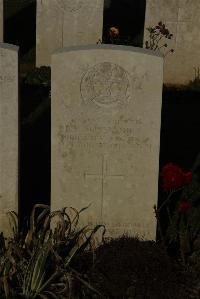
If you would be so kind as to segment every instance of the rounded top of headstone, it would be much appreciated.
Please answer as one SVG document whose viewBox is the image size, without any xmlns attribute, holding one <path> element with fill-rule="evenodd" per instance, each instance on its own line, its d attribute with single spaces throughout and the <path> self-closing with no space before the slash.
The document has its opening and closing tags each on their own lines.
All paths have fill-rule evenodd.
<svg viewBox="0 0 200 299">
<path fill-rule="evenodd" d="M 61 0 L 56 0 L 56 4 L 60 7 L 59 8 L 65 11 L 71 12 L 75 12 L 80 10 L 83 6 L 85 4 L 85 0 L 69 0 L 65 1 Z"/>
<path fill-rule="evenodd" d="M 14 45 L 6 43 L 4 43 L 0 42 L 0 48 L 3 49 L 11 50 L 15 51 L 19 51 L 19 46 Z"/>
<path fill-rule="evenodd" d="M 54 55 L 67 52 L 75 51 L 94 50 L 112 50 L 125 51 L 137 53 L 144 54 L 152 56 L 156 56 L 162 58 L 163 58 L 163 54 L 162 53 L 151 50 L 146 49 L 137 47 L 120 45 L 107 44 L 93 45 L 93 44 L 91 45 L 75 46 L 65 47 L 54 51 L 53 54 Z"/>
</svg>

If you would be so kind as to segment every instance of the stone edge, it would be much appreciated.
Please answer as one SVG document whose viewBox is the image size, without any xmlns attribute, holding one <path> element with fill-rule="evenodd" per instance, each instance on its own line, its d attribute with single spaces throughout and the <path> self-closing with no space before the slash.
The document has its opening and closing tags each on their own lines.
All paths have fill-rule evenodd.
<svg viewBox="0 0 200 299">
<path fill-rule="evenodd" d="M 155 51 L 142 48 L 138 47 L 126 46 L 120 45 L 100 44 L 102 45 L 97 45 L 71 46 L 58 49 L 53 52 L 52 55 L 60 54 L 61 53 L 74 51 L 85 50 L 105 50 L 103 49 L 112 50 L 119 50 L 137 53 L 150 55 L 151 56 L 156 56 L 162 58 L 164 57 L 164 55 L 160 53 L 155 53 Z"/>
<path fill-rule="evenodd" d="M 15 51 L 19 51 L 19 46 L 14 45 L 6 43 L 0 42 L 0 48 L 2 49 L 6 49 Z"/>
</svg>

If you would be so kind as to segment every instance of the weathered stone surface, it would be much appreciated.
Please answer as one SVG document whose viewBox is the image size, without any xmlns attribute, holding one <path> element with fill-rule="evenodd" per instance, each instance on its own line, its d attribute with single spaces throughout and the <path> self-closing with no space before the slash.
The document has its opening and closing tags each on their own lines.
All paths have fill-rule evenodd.
<svg viewBox="0 0 200 299">
<path fill-rule="evenodd" d="M 94 44 L 102 37 L 103 21 L 103 0 L 37 0 L 37 27 L 36 52 L 37 66 L 46 65 L 50 65 L 50 55 L 54 50 L 68 46 Z"/>
<path fill-rule="evenodd" d="M 13 211 L 17 212 L 18 208 L 18 47 L 2 43 L 0 43 L 0 141 L 1 139 L 0 146 L 0 231 L 4 231 L 6 235 L 9 231 L 9 225 L 8 218 L 6 214 L 9 211 Z"/>
<path fill-rule="evenodd" d="M 3 0 L 0 0 L 0 42 L 4 41 L 3 40 Z"/>
<path fill-rule="evenodd" d="M 137 234 L 147 239 L 155 239 L 156 223 L 153 208 L 157 201 L 157 190 L 159 158 L 160 125 L 163 77 L 163 58 L 147 50 L 130 47 L 101 45 L 92 47 L 74 47 L 55 52 L 52 57 L 52 194 L 51 205 L 53 210 L 67 206 L 71 206 L 79 210 L 84 207 L 91 205 L 81 216 L 82 222 L 92 224 L 99 223 L 107 225 L 107 236 L 118 236 L 124 233 Z"/>
<path fill-rule="evenodd" d="M 156 25 L 159 21 L 163 21 L 174 35 L 172 40 L 167 40 L 168 48 L 173 48 L 175 52 L 166 56 L 164 66 L 164 82 L 171 84 L 187 84 L 190 80 L 194 79 L 195 73 L 194 67 L 199 67 L 198 62 L 200 58 L 199 48 L 200 48 L 199 30 L 200 24 L 200 4 L 199 0 L 147 0 L 146 7 L 145 28 Z M 147 40 L 148 35 L 146 31 L 144 41 Z"/>
</svg>

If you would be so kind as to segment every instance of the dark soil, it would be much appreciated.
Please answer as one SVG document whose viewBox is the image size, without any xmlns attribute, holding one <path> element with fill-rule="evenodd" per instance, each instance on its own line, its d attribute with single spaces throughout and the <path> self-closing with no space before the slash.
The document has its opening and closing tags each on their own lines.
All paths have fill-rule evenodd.
<svg viewBox="0 0 200 299">
<path fill-rule="evenodd" d="M 92 262 L 92 254 L 88 253 L 83 256 L 76 269 L 82 273 L 85 272 L 91 285 L 101 292 L 106 298 L 120 299 L 124 298 L 135 299 L 187 299 L 191 298 L 192 289 L 194 288 L 195 277 L 193 273 L 188 272 L 180 265 L 171 259 L 163 248 L 153 241 L 143 241 L 125 236 L 121 238 L 112 240 L 99 247 L 95 252 L 95 263 Z"/>
</svg>

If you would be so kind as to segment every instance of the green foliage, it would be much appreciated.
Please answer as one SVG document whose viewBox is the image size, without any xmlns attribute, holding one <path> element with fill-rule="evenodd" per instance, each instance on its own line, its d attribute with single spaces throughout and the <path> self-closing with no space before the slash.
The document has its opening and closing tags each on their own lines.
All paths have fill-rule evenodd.
<svg viewBox="0 0 200 299">
<path fill-rule="evenodd" d="M 42 66 L 38 68 L 36 68 L 29 73 L 26 78 L 25 83 L 30 85 L 39 86 L 44 86 L 50 88 L 51 86 L 51 68 L 47 66 Z"/>
<path fill-rule="evenodd" d="M 11 224 L 13 232 L 13 238 L 5 239 L 2 233 L 0 237 L 0 298 L 24 298 L 28 299 L 47 298 L 59 299 L 68 298 L 74 294 L 76 281 L 77 281 L 91 292 L 100 295 L 83 276 L 84 273 L 79 273 L 73 269 L 72 264 L 74 261 L 78 262 L 79 256 L 93 246 L 95 233 L 102 227 L 104 235 L 105 229 L 103 226 L 99 225 L 92 229 L 87 227 L 78 228 L 79 216 L 82 211 L 77 211 L 71 208 L 65 208 L 61 210 L 50 213 L 49 207 L 45 205 L 36 205 L 33 210 L 30 219 L 30 227 L 26 235 L 18 234 L 17 219 L 17 215 L 12 212 L 8 213 L 11 220 Z M 38 209 L 40 212 L 38 216 Z"/>
</svg>

